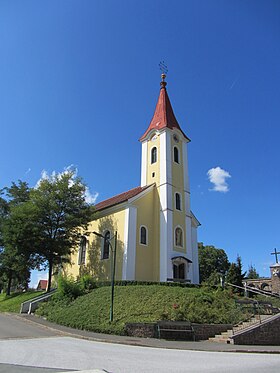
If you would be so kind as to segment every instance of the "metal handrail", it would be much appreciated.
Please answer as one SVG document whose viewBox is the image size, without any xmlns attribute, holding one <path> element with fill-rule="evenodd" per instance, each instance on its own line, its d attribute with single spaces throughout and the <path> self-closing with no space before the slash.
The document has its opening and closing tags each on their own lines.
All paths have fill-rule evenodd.
<svg viewBox="0 0 280 373">
<path fill-rule="evenodd" d="M 225 285 L 230 285 L 230 286 L 244 290 L 245 292 L 248 291 L 261 295 L 263 295 L 269 297 L 280 298 L 280 295 L 274 294 L 271 293 L 264 290 L 260 290 L 260 289 L 253 288 L 249 286 L 244 287 L 236 285 L 229 283 L 226 282 Z"/>
<path fill-rule="evenodd" d="M 245 295 L 247 291 L 248 292 L 251 292 L 259 295 L 263 295 L 267 297 L 269 297 L 280 298 L 278 295 L 269 293 L 263 290 L 257 289 L 253 289 L 250 287 L 249 286 L 245 287 L 240 286 L 229 283 L 225 283 L 225 285 L 228 285 L 233 287 L 236 288 L 244 290 Z M 253 325 L 260 324 L 262 323 L 260 311 L 260 304 L 258 300 L 254 299 L 249 303 L 257 305 L 257 309 L 259 321 L 251 324 Z M 246 327 L 243 323 L 238 326 L 239 330 L 242 330 L 248 328 L 250 325 L 246 325 Z M 234 327 L 232 330 L 233 335 L 235 334 Z M 252 315 L 251 319 L 252 321 L 252 317 L 253 317 Z M 250 318 L 249 320 L 246 322 L 249 322 Z"/>
</svg>

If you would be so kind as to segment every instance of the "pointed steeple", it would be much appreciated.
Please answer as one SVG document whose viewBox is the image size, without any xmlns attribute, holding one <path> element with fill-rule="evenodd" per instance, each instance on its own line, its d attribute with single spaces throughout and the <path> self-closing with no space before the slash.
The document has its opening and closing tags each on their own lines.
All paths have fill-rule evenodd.
<svg viewBox="0 0 280 373">
<path fill-rule="evenodd" d="M 172 129 L 177 128 L 189 142 L 189 139 L 182 130 L 174 114 L 168 95 L 166 88 L 167 83 L 165 82 L 166 74 L 161 75 L 162 80 L 160 83 L 161 88 L 158 100 L 153 117 L 148 128 L 144 134 L 140 139 L 140 141 L 144 139 L 148 134 L 152 130 L 160 130 L 166 128 Z"/>
</svg>

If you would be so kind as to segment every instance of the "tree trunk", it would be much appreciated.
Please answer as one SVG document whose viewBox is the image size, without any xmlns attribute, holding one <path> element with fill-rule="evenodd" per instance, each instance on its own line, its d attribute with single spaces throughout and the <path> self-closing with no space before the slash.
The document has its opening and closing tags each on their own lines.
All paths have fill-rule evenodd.
<svg viewBox="0 0 280 373">
<path fill-rule="evenodd" d="M 12 276 L 13 275 L 9 274 L 8 282 L 6 291 L 6 295 L 10 295 L 11 291 L 12 277 Z"/>
<path fill-rule="evenodd" d="M 52 274 L 53 263 L 52 259 L 53 258 L 49 259 L 49 264 L 48 279 L 47 289 L 46 292 L 50 292 L 51 288 L 51 284 Z"/>
</svg>

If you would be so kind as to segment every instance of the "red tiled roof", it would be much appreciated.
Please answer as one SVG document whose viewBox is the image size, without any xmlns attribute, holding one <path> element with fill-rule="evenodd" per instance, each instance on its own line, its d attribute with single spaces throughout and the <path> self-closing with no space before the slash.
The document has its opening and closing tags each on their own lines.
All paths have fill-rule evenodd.
<svg viewBox="0 0 280 373">
<path fill-rule="evenodd" d="M 111 207 L 124 202 L 136 196 L 148 188 L 150 185 L 142 187 L 141 186 L 134 188 L 130 190 L 117 195 L 106 200 L 100 202 L 94 206 L 96 211 L 99 211 L 109 207 Z"/>
<path fill-rule="evenodd" d="M 180 127 L 174 114 L 167 92 L 166 87 L 165 89 L 166 83 L 161 81 L 161 87 L 159 96 L 158 100 L 153 117 L 148 128 L 144 134 L 140 139 L 140 141 L 145 138 L 150 131 L 154 129 L 159 130 L 164 128 L 168 128 L 172 129 L 176 128 L 181 131 L 185 138 L 189 140 Z"/>
<path fill-rule="evenodd" d="M 38 289 L 45 290 L 47 289 L 48 281 L 49 280 L 39 280 L 39 282 L 37 288 Z"/>
</svg>

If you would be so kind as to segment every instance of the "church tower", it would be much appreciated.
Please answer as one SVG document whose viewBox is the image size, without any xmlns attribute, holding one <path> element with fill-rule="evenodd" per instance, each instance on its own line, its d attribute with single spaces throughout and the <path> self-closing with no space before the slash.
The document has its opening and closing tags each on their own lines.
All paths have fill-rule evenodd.
<svg viewBox="0 0 280 373">
<path fill-rule="evenodd" d="M 179 125 L 173 111 L 166 88 L 166 75 L 162 74 L 161 88 L 153 117 L 147 130 L 140 139 L 142 145 L 141 188 L 151 184 L 155 184 L 157 201 L 153 207 L 158 210 L 158 229 L 155 233 L 158 241 L 154 243 L 157 248 L 159 267 L 159 281 L 177 280 L 188 281 L 199 284 L 198 259 L 196 229 L 200 224 L 190 210 L 190 193 L 188 167 L 187 145 L 190 141 Z"/>
</svg>

